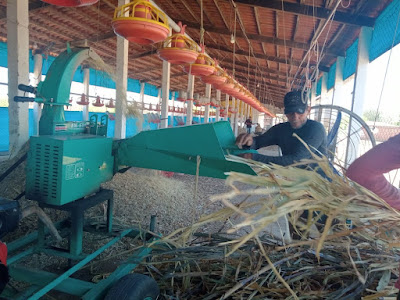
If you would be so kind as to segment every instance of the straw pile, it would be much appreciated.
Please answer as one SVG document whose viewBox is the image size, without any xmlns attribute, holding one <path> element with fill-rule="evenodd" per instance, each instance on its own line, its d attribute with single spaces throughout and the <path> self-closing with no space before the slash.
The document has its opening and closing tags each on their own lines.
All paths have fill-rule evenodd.
<svg viewBox="0 0 400 300">
<path fill-rule="evenodd" d="M 255 162 L 247 162 L 259 171 L 260 176 L 232 173 L 227 181 L 233 191 L 211 198 L 224 204 L 223 208 L 202 218 L 190 227 L 176 231 L 154 246 L 152 262 L 147 264 L 148 273 L 155 278 L 161 287 L 163 299 L 356 299 L 363 295 L 363 299 L 374 299 L 396 293 L 394 284 L 398 277 L 400 237 L 400 214 L 372 193 L 333 173 L 325 159 L 314 158 L 329 179 L 324 178 L 315 172 L 293 167 L 269 166 Z M 294 240 L 289 244 L 265 235 L 264 228 L 284 215 L 288 216 Z M 232 226 L 227 232 L 205 234 L 197 231 L 205 225 L 223 220 L 229 222 L 234 218 L 241 221 L 231 222 Z M 238 195 L 258 195 L 258 202 L 251 201 L 233 202 Z M 232 184 L 237 182 L 255 185 L 256 189 L 242 191 Z M 239 229 L 250 228 L 247 234 L 238 234 Z M 321 224 L 320 215 L 326 215 L 325 224 Z M 308 217 L 302 215 L 303 211 L 309 211 Z M 235 161 L 246 161 L 234 156 Z M 253 206 L 261 208 L 254 211 Z"/>
</svg>

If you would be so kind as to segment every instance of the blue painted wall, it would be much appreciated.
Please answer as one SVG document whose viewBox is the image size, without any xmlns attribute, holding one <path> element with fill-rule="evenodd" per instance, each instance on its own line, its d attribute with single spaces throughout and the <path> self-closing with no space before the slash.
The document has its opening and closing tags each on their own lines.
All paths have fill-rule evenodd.
<svg viewBox="0 0 400 300">
<path fill-rule="evenodd" d="M 9 120 L 7 107 L 0 107 L 0 152 L 8 151 L 9 147 L 9 135 L 8 126 Z M 138 130 L 136 125 L 136 119 L 132 118 L 128 118 L 126 124 L 126 137 L 130 137 L 136 134 Z M 82 121 L 82 111 L 65 111 L 65 117 L 67 121 Z M 152 123 L 149 122 L 149 115 L 145 115 L 143 125 L 143 130 L 153 130 L 158 128 L 158 124 Z M 179 121 L 182 120 L 186 125 L 186 117 L 179 116 L 175 116 L 172 121 L 172 116 L 168 116 L 168 122 L 169 126 L 179 126 Z M 114 136 L 115 121 L 109 120 L 107 135 L 109 138 Z M 33 133 L 33 111 L 31 108 L 29 111 L 29 135 L 31 136 Z M 204 123 L 204 118 L 197 117 L 193 117 L 193 123 Z M 100 117 L 105 113 L 96 113 Z M 215 118 L 210 118 L 210 122 L 215 121 Z M 90 116 L 95 113 L 89 113 L 89 117 Z"/>
</svg>

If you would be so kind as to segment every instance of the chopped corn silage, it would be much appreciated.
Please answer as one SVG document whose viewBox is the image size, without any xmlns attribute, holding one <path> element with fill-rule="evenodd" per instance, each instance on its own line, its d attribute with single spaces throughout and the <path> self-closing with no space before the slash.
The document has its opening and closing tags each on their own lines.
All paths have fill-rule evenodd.
<svg viewBox="0 0 400 300">
<path fill-rule="evenodd" d="M 164 234 L 168 234 L 177 229 L 182 227 L 191 225 L 201 214 L 202 210 L 197 208 L 194 198 L 194 193 L 193 186 L 187 186 L 182 182 L 173 178 L 167 178 L 156 173 L 127 171 L 121 174 L 116 174 L 112 180 L 102 185 L 104 187 L 114 191 L 114 217 L 126 225 L 135 225 L 139 224 L 145 228 L 149 227 L 151 215 L 156 215 L 157 223 L 156 231 Z"/>
<path fill-rule="evenodd" d="M 212 197 L 212 201 L 221 201 L 226 207 L 203 217 L 189 228 L 183 228 L 164 238 L 169 250 L 154 247 L 152 266 L 157 272 L 149 271 L 161 285 L 165 299 L 234 299 L 353 299 L 364 295 L 366 299 L 393 294 L 396 290 L 394 284 L 398 277 L 400 236 L 400 213 L 371 192 L 334 173 L 325 158 L 305 162 L 318 163 L 328 177 L 324 178 L 315 172 L 290 166 L 267 165 L 231 156 L 232 160 L 246 162 L 259 171 L 260 176 L 231 173 L 226 182 L 232 186 L 231 192 Z M 284 215 L 288 216 L 296 240 L 288 244 L 265 236 L 264 228 Z M 239 219 L 226 234 L 197 233 L 197 229 L 207 224 L 233 218 Z M 243 201 L 239 203 L 231 202 L 234 197 L 251 194 L 259 196 L 258 203 Z M 256 189 L 242 191 L 232 184 L 237 182 L 255 185 Z M 310 237 L 312 228 L 319 231 L 319 237 L 314 239 Z M 318 223 L 320 215 L 327 215 L 325 225 Z M 249 227 L 251 231 L 246 234 L 238 234 L 239 229 Z M 316 214 L 308 213 L 308 218 L 300 217 L 305 209 Z M 255 205 L 261 208 L 256 211 L 248 210 Z"/>
</svg>

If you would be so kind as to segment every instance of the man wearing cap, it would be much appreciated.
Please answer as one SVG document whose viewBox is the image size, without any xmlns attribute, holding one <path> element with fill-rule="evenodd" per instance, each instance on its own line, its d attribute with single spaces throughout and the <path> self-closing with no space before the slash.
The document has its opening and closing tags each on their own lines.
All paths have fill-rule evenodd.
<svg viewBox="0 0 400 300">
<path fill-rule="evenodd" d="M 272 163 L 284 166 L 290 165 L 303 159 L 311 158 L 311 152 L 292 134 L 296 133 L 312 150 L 317 149 L 317 153 L 326 154 L 326 133 L 322 124 L 316 121 L 307 118 L 311 108 L 307 105 L 307 101 L 303 99 L 301 91 L 293 91 L 286 94 L 284 100 L 284 112 L 288 120 L 288 122 L 278 124 L 272 127 L 262 135 L 254 137 L 250 134 L 242 134 L 237 137 L 236 143 L 239 147 L 257 149 L 272 145 L 277 145 L 281 148 L 282 156 L 272 156 L 250 153 L 242 154 L 243 157 L 266 163 Z"/>
</svg>

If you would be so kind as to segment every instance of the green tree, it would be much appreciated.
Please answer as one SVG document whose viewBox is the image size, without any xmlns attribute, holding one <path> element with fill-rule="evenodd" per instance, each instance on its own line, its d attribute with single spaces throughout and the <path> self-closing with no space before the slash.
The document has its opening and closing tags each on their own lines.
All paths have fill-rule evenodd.
<svg viewBox="0 0 400 300">
<path fill-rule="evenodd" d="M 368 110 L 364 112 L 363 119 L 367 121 L 373 121 L 382 122 L 384 119 L 381 112 L 374 110 Z"/>
</svg>

